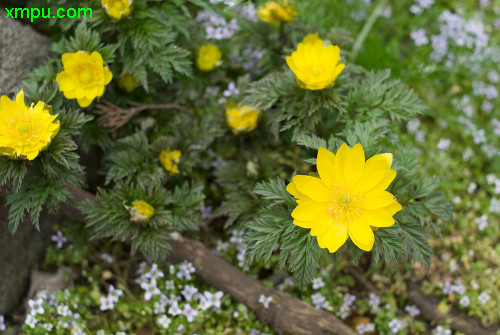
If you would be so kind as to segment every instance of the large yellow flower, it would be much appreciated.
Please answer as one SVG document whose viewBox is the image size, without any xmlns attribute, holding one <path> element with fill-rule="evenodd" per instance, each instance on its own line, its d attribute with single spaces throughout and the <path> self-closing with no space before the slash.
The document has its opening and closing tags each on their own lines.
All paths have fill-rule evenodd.
<svg viewBox="0 0 500 335">
<path fill-rule="evenodd" d="M 105 87 L 112 79 L 112 73 L 104 63 L 101 54 L 95 51 L 90 54 L 84 51 L 79 51 L 74 53 L 66 53 L 62 55 L 62 62 L 65 69 L 56 76 L 56 81 L 58 82 L 60 91 L 62 91 L 67 99 L 77 99 L 78 103 L 81 107 L 87 107 L 97 97 L 103 95 Z"/>
<path fill-rule="evenodd" d="M 321 248 L 326 248 L 332 253 L 337 251 L 346 241 L 348 237 L 362 250 L 370 251 L 374 243 L 374 235 L 372 227 L 388 227 L 394 224 L 393 214 L 403 209 L 393 195 L 385 190 L 396 177 L 396 171 L 391 170 L 392 154 L 386 153 L 373 156 L 365 162 L 364 150 L 361 145 L 357 144 L 351 149 L 344 143 L 335 154 L 320 146 L 317 157 L 317 167 L 320 178 L 302 175 L 298 175 L 293 178 L 293 182 L 287 185 L 287 191 L 297 198 L 298 205 L 292 213 L 293 223 L 298 226 L 311 229 L 310 234 L 317 237 L 318 243 Z"/>
<path fill-rule="evenodd" d="M 167 148 L 162 150 L 159 155 L 159 159 L 162 164 L 164 168 L 171 175 L 179 174 L 178 165 L 181 155 L 181 151 L 179 150 L 170 150 L 170 148 Z"/>
<path fill-rule="evenodd" d="M 331 45 L 326 47 L 321 39 L 310 42 L 311 37 L 307 43 L 299 43 L 296 51 L 286 58 L 287 63 L 296 76 L 298 84 L 301 88 L 312 90 L 318 90 L 332 87 L 336 79 L 345 67 L 341 62 L 340 57 L 340 47 Z"/>
<path fill-rule="evenodd" d="M 256 128 L 259 118 L 261 114 L 261 111 L 246 105 L 240 106 L 232 103 L 228 103 L 226 109 L 226 120 L 229 127 L 230 127 L 234 134 L 239 134 L 245 132 L 249 132 Z"/>
<path fill-rule="evenodd" d="M 122 17 L 126 17 L 130 16 L 131 11 L 131 7 L 133 2 L 132 0 L 101 0 L 101 5 L 105 10 L 109 17 L 117 21 L 119 21 Z"/>
<path fill-rule="evenodd" d="M 286 22 L 294 21 L 297 14 L 292 5 L 286 0 L 284 0 L 279 3 L 275 1 L 270 1 L 264 5 L 258 8 L 257 14 L 260 20 L 265 22 L 272 23 L 281 21 Z"/>
<path fill-rule="evenodd" d="M 222 54 L 217 46 L 217 45 L 212 44 L 201 45 L 198 51 L 198 56 L 196 62 L 197 67 L 202 71 L 209 71 L 213 70 L 220 61 L 222 56 Z"/>
<path fill-rule="evenodd" d="M 22 89 L 17 95 L 15 101 L 11 101 L 8 97 L 4 95 L 0 97 L 0 155 L 8 156 L 14 158 L 25 158 L 32 160 L 38 156 L 39 152 L 47 148 L 51 141 L 58 132 L 60 127 L 59 121 L 55 120 L 58 116 L 50 114 L 51 108 L 40 101 L 36 105 L 26 106 L 24 99 L 24 93 Z"/>
</svg>

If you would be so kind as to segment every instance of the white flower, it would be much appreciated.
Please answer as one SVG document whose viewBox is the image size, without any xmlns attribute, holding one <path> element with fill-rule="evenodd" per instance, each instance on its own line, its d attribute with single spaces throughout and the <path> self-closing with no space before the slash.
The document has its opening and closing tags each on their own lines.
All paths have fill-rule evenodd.
<svg viewBox="0 0 500 335">
<path fill-rule="evenodd" d="M 188 285 L 186 285 L 184 289 L 180 292 L 188 302 L 192 300 L 193 296 L 198 292 L 198 289 L 196 287 Z"/>
<path fill-rule="evenodd" d="M 357 298 L 357 297 L 348 293 L 346 293 L 343 299 L 343 303 L 347 306 L 351 307 L 354 302 Z"/>
<path fill-rule="evenodd" d="M 316 278 L 314 278 L 312 282 L 312 288 L 315 290 L 317 290 L 324 287 L 325 285 L 322 278 L 320 277 Z"/>
<path fill-rule="evenodd" d="M 479 302 L 483 305 L 485 305 L 491 298 L 491 296 L 485 291 L 483 291 L 478 297 Z"/>
<path fill-rule="evenodd" d="M 116 288 L 112 285 L 109 286 L 108 294 L 108 298 L 111 302 L 115 303 L 118 302 L 119 298 L 119 297 L 123 295 L 123 291 L 120 289 L 114 289 Z"/>
<path fill-rule="evenodd" d="M 425 45 L 429 43 L 429 40 L 424 29 L 414 29 L 410 34 L 410 36 L 414 42 L 416 46 L 420 46 Z"/>
<path fill-rule="evenodd" d="M 4 317 L 3 315 L 0 315 L 0 331 L 5 331 L 6 329 L 6 327 Z"/>
<path fill-rule="evenodd" d="M 195 267 L 190 262 L 184 261 L 179 266 L 179 271 L 177 274 L 177 278 L 181 279 L 182 278 L 186 278 L 187 280 L 191 280 L 192 278 L 191 273 L 192 275 L 195 271 Z"/>
<path fill-rule="evenodd" d="M 160 314 L 165 313 L 166 309 L 166 305 L 161 303 L 162 302 L 155 302 L 153 307 L 154 309 L 154 314 Z"/>
<path fill-rule="evenodd" d="M 416 316 L 420 315 L 420 311 L 418 307 L 415 305 L 410 305 L 405 307 L 405 311 L 412 317 L 416 317 Z"/>
<path fill-rule="evenodd" d="M 449 149 L 451 142 L 451 140 L 446 138 L 441 138 L 438 143 L 437 146 L 438 149 L 441 150 L 445 151 Z"/>
<path fill-rule="evenodd" d="M 213 306 L 218 309 L 220 309 L 221 305 L 221 300 L 224 294 L 222 291 L 217 291 L 216 293 L 212 293 L 208 291 L 205 291 L 204 294 L 205 299 Z"/>
<path fill-rule="evenodd" d="M 500 213 L 500 201 L 499 199 L 491 198 L 489 207 L 489 211 L 492 213 Z"/>
<path fill-rule="evenodd" d="M 57 308 L 57 312 L 59 315 L 64 317 L 69 315 L 69 307 L 65 305 L 58 305 Z"/>
<path fill-rule="evenodd" d="M 484 214 L 480 217 L 475 219 L 475 223 L 477 224 L 479 230 L 482 231 L 488 226 L 488 216 L 485 214 Z"/>
<path fill-rule="evenodd" d="M 434 330 L 433 334 L 436 335 L 451 335 L 452 333 L 450 329 L 445 329 L 441 326 L 439 326 Z"/>
<path fill-rule="evenodd" d="M 162 328 L 166 329 L 170 326 L 171 322 L 171 318 L 170 320 L 166 315 L 161 315 L 157 320 L 158 326 L 159 324 Z"/>
<path fill-rule="evenodd" d="M 109 297 L 100 297 L 100 310 L 103 311 L 110 310 L 114 308 L 114 304 Z"/>
<path fill-rule="evenodd" d="M 177 301 L 173 301 L 169 309 L 168 310 L 168 314 L 173 315 L 171 316 L 176 316 L 182 314 L 182 311 L 179 307 Z"/>
<path fill-rule="evenodd" d="M 263 304 L 264 308 L 268 309 L 269 305 L 273 299 L 273 297 L 272 296 L 266 297 L 265 295 L 261 294 L 258 301 L 259 303 Z"/>
<path fill-rule="evenodd" d="M 322 295 L 320 293 L 316 293 L 311 296 L 311 297 L 313 305 L 318 309 L 325 309 L 327 305 L 326 302 L 326 298 Z"/>
<path fill-rule="evenodd" d="M 53 328 L 53 325 L 49 323 L 45 323 L 41 325 L 44 329 L 50 332 Z"/>
<path fill-rule="evenodd" d="M 43 314 L 44 312 L 44 308 L 42 307 L 43 301 L 42 299 L 38 299 L 34 300 L 30 299 L 28 302 L 28 303 L 31 308 L 30 314 L 34 315 L 32 316 L 39 314 Z"/>
<path fill-rule="evenodd" d="M 164 277 L 164 273 L 160 270 L 158 268 L 157 264 L 153 263 L 149 272 L 145 274 L 145 277 L 150 279 L 155 280 L 161 277 Z"/>
<path fill-rule="evenodd" d="M 144 299 L 148 301 L 155 295 L 157 295 L 161 294 L 161 291 L 158 289 L 156 281 L 155 282 L 154 280 L 149 283 L 145 282 L 142 282 L 141 285 L 140 285 L 143 290 L 145 290 L 144 297 Z"/>
<path fill-rule="evenodd" d="M 37 321 L 35 317 L 31 314 L 28 314 L 25 320 L 25 324 L 29 326 L 31 328 L 35 328 Z"/>
<path fill-rule="evenodd" d="M 103 260 L 107 262 L 108 264 L 112 264 L 114 261 L 114 257 L 108 253 L 101 253 L 99 257 Z M 141 272 L 142 274 L 142 271 Z"/>
<path fill-rule="evenodd" d="M 374 307 L 378 307 L 380 304 L 381 300 L 379 296 L 373 293 L 370 293 L 369 298 L 369 306 Z"/>
<path fill-rule="evenodd" d="M 466 307 L 469 306 L 470 302 L 470 300 L 467 296 L 463 296 L 460 300 L 459 303 L 462 307 Z"/>
<path fill-rule="evenodd" d="M 96 335 L 106 335 L 105 331 L 101 329 L 102 330 L 98 330 L 96 333 Z"/>
<path fill-rule="evenodd" d="M 166 280 L 165 283 L 165 289 L 168 290 L 174 290 L 175 288 L 175 284 L 173 280 Z"/>
<path fill-rule="evenodd" d="M 194 321 L 194 318 L 197 316 L 198 312 L 192 308 L 189 304 L 185 304 L 184 307 L 182 314 L 186 317 L 187 321 L 190 322 Z"/>
</svg>

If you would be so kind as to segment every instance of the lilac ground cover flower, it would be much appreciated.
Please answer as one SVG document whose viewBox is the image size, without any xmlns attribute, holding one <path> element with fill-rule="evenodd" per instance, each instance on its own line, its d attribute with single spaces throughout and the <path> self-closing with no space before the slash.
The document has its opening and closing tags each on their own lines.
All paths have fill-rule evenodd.
<svg viewBox="0 0 500 335">
<path fill-rule="evenodd" d="M 67 238 L 65 237 L 61 231 L 56 231 L 58 232 L 54 235 L 52 235 L 51 240 L 56 243 L 57 243 L 57 246 L 59 249 L 63 247 L 63 245 L 67 242 Z"/>
</svg>

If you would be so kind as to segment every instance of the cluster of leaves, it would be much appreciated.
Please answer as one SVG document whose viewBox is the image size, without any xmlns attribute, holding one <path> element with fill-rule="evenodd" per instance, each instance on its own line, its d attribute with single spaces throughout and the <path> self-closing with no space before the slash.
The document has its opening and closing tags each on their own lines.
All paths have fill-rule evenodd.
<svg viewBox="0 0 500 335">
<path fill-rule="evenodd" d="M 32 82 L 26 82 L 23 86 L 28 105 L 34 102 L 42 101 L 51 106 L 60 123 L 60 130 L 47 149 L 41 152 L 35 161 L 13 160 L 6 157 L 0 157 L 0 187 L 9 183 L 11 190 L 6 199 L 6 203 L 10 205 L 9 214 L 9 230 L 14 233 L 27 212 L 33 224 L 39 229 L 39 219 L 44 206 L 52 213 L 56 213 L 60 203 L 69 201 L 72 197 L 66 187 L 67 183 L 78 187 L 83 185 L 84 170 L 79 161 L 79 156 L 76 152 L 78 146 L 74 140 L 80 133 L 81 128 L 87 123 L 92 120 L 92 116 L 86 115 L 75 110 L 67 110 L 63 108 L 61 96 L 57 94 L 57 87 L 51 84 L 40 86 Z"/>
</svg>

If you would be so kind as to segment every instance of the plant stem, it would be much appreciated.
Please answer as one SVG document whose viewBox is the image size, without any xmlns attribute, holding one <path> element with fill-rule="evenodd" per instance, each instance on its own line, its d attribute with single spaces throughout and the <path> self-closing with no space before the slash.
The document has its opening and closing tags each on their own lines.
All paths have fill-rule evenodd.
<svg viewBox="0 0 500 335">
<path fill-rule="evenodd" d="M 359 53 L 362 46 L 364 42 L 376 21 L 381 14 L 387 3 L 387 0 L 380 0 L 363 27 L 355 42 L 353 46 L 351 57 L 351 60 L 353 63 Z"/>
</svg>

